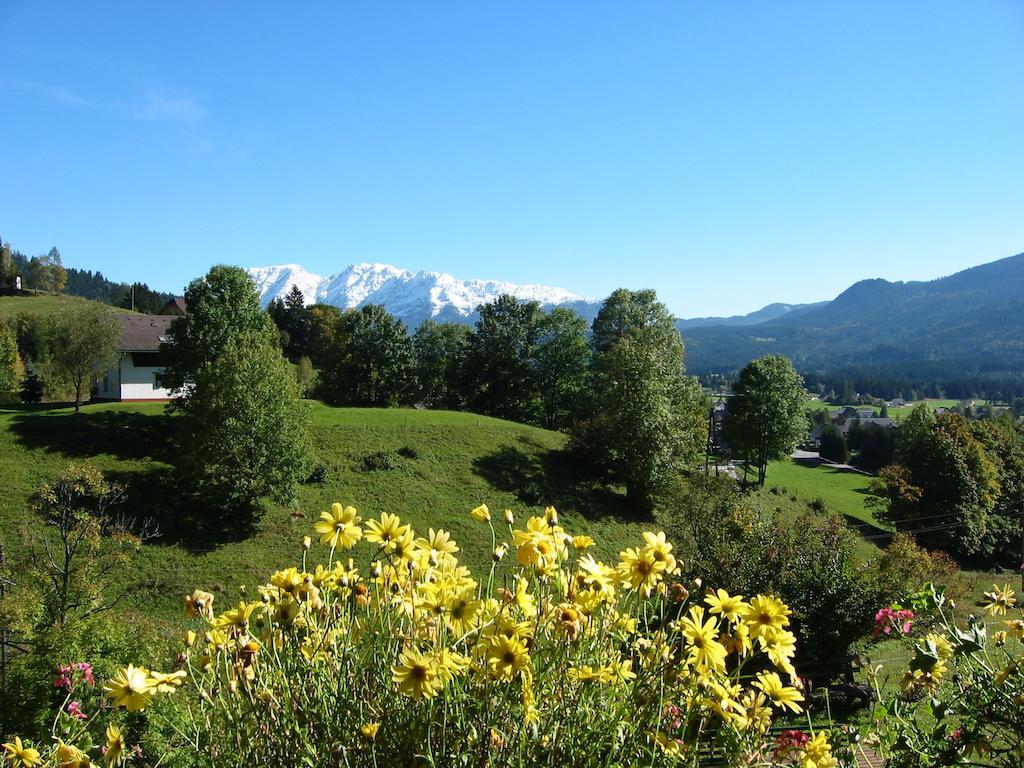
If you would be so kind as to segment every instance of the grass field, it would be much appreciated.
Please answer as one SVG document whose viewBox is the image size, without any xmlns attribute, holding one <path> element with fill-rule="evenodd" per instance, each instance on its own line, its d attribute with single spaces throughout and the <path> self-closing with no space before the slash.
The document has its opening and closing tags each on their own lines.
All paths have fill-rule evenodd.
<svg viewBox="0 0 1024 768">
<path fill-rule="evenodd" d="M 952 399 L 927 399 L 904 406 L 896 406 L 887 408 L 888 417 L 898 420 L 907 416 L 919 405 L 923 402 L 930 410 L 941 407 L 950 408 L 960 405 L 961 401 Z M 823 401 L 807 400 L 807 410 L 811 413 L 824 409 L 831 411 L 837 411 L 848 406 L 830 404 Z M 975 406 L 989 405 L 989 401 L 982 399 L 976 399 L 969 401 Z M 870 407 L 861 405 L 852 404 L 848 407 Z M 875 413 L 880 413 L 881 407 L 874 407 Z"/>
<path fill-rule="evenodd" d="M 864 523 L 876 528 L 884 528 L 864 505 L 871 476 L 837 469 L 826 464 L 815 466 L 787 459 L 770 463 L 766 475 L 766 486 L 784 488 L 807 503 L 818 497 L 824 499 L 828 510 L 845 516 L 854 523 Z"/>
<path fill-rule="evenodd" d="M 51 314 L 72 303 L 83 302 L 88 300 L 73 296 L 45 294 L 26 296 L 0 296 L 0 320 L 22 313 L 35 314 Z M 114 307 L 110 307 L 113 311 L 121 313 L 131 313 L 131 310 Z"/>
<path fill-rule="evenodd" d="M 164 536 L 143 546 L 133 579 L 144 584 L 133 596 L 134 603 L 158 618 L 173 619 L 179 615 L 182 596 L 200 586 L 221 594 L 221 603 L 235 599 L 237 585 L 263 583 L 272 571 L 300 561 L 302 536 L 311 533 L 315 517 L 335 500 L 356 506 L 365 520 L 386 511 L 399 514 L 421 531 L 441 527 L 451 531 L 463 549 L 465 559 L 476 567 L 490 562 L 490 529 L 470 519 L 467 511 L 483 501 L 493 509 L 500 524 L 502 509 L 511 508 L 520 521 L 547 503 L 557 506 L 567 529 L 598 539 L 598 554 L 610 558 L 639 538 L 643 521 L 622 518 L 624 496 L 580 478 L 563 449 L 565 437 L 559 433 L 466 413 L 407 410 L 336 409 L 310 402 L 315 459 L 327 466 L 327 483 L 301 486 L 294 507 L 269 505 L 258 521 L 226 520 L 216 511 L 193 509 L 175 487 L 168 438 L 173 425 L 160 404 L 89 404 L 77 418 L 69 409 L 0 410 L 0 473 L 6 488 L 0 499 L 0 535 L 12 550 L 19 547 L 18 528 L 38 525 L 26 508 L 31 493 L 69 461 L 89 460 L 129 488 L 124 508 L 134 516 L 155 518 Z M 395 463 L 391 470 L 365 471 L 362 458 L 378 451 L 386 451 Z"/>
</svg>

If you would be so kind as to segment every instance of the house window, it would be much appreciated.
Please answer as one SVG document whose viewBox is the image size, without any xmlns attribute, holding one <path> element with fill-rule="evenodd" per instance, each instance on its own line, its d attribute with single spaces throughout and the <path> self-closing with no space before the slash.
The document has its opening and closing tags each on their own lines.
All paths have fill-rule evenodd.
<svg viewBox="0 0 1024 768">
<path fill-rule="evenodd" d="M 162 388 L 161 373 L 159 372 L 154 372 L 153 377 L 153 390 L 157 390 Z"/>
</svg>

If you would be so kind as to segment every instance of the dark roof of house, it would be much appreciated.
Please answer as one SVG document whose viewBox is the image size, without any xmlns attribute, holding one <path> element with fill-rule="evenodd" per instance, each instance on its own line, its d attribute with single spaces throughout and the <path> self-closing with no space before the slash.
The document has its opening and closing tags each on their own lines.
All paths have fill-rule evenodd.
<svg viewBox="0 0 1024 768">
<path fill-rule="evenodd" d="M 837 426 L 845 436 L 855 423 L 863 427 L 870 425 L 875 425 L 885 429 L 895 428 L 896 424 L 894 420 L 888 417 L 882 417 L 860 418 L 850 418 L 844 423 Z"/>
<path fill-rule="evenodd" d="M 166 315 L 138 315 L 122 314 L 117 316 L 122 325 L 122 335 L 118 350 L 124 352 L 158 352 L 161 343 L 167 340 L 169 326 L 177 318 Z"/>
<path fill-rule="evenodd" d="M 163 315 L 182 315 L 187 313 L 187 303 L 183 297 L 174 297 L 162 307 L 158 314 Z"/>
</svg>

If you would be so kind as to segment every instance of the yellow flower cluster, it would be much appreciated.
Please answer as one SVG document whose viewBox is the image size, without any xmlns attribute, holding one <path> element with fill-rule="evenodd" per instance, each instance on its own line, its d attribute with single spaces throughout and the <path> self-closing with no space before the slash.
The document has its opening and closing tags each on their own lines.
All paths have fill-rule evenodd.
<svg viewBox="0 0 1024 768">
<path fill-rule="evenodd" d="M 141 711 L 155 695 L 173 693 L 182 683 L 188 674 L 183 669 L 170 673 L 162 673 L 148 670 L 144 668 L 129 665 L 120 670 L 103 685 L 104 690 L 114 706 L 124 708 L 131 712 Z"/>
<path fill-rule="evenodd" d="M 205 624 L 187 633 L 181 669 L 167 675 L 128 665 L 103 686 L 114 705 L 135 712 L 189 678 L 207 708 L 222 706 L 226 696 L 239 704 L 293 712 L 302 675 L 338 681 L 338 692 L 362 684 L 353 749 L 376 749 L 389 737 L 380 724 L 391 721 L 396 701 L 412 708 L 424 702 L 462 712 L 470 701 L 492 700 L 489 711 L 507 714 L 506 727 L 530 727 L 543 744 L 566 713 L 559 710 L 567 700 L 593 700 L 596 712 L 618 707 L 624 725 L 637 705 L 658 690 L 657 703 L 647 707 L 646 724 L 634 732 L 647 752 L 670 760 L 682 734 L 731 733 L 731 744 L 763 740 L 775 712 L 801 713 L 803 698 L 793 667 L 795 644 L 788 607 L 773 595 L 758 594 L 750 598 L 682 583 L 682 567 L 663 532 L 643 532 L 642 540 L 606 563 L 590 552 L 595 539 L 566 531 L 552 506 L 516 525 L 512 511 L 493 517 L 485 504 L 472 509 L 468 517 L 491 529 L 494 552 L 488 575 L 481 583 L 459 559 L 460 549 L 448 531 L 430 528 L 423 536 L 392 513 L 363 521 L 355 507 L 333 504 L 313 525 L 320 543 L 330 549 L 324 562 L 306 565 L 311 542 L 303 545 L 302 566 L 279 569 L 247 599 L 216 614 L 213 595 L 198 589 L 185 599 L 185 614 Z M 803 751 L 815 768 L 834 766 L 825 736 L 819 734 Z M 18 742 L 3 747 L 31 766 L 32 752 Z M 508 731 L 484 729 L 493 746 L 512 743 Z M 357 559 L 351 551 L 360 542 L 370 547 L 370 557 Z M 494 519 L 507 523 L 508 539 L 499 541 Z M 666 702 L 679 714 L 666 721 L 660 710 Z M 115 732 L 109 750 L 124 752 Z"/>
</svg>

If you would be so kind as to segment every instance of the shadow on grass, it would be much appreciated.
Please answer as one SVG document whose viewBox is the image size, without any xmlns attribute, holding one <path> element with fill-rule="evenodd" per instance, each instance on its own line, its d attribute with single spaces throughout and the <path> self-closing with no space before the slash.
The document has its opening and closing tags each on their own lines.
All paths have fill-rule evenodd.
<svg viewBox="0 0 1024 768">
<path fill-rule="evenodd" d="M 54 415 L 33 411 L 20 413 L 11 419 L 12 429 L 19 444 L 29 449 L 41 449 L 70 458 L 88 458 L 104 454 L 124 459 L 151 459 L 167 463 L 173 459 L 172 439 L 173 429 L 170 416 L 162 415 L 112 411 L 73 413 Z"/>
<path fill-rule="evenodd" d="M 173 428 L 170 416 L 138 413 L 105 411 L 96 413 L 50 415 L 28 412 L 12 418 L 12 430 L 21 446 L 57 454 L 70 460 L 87 460 L 104 454 L 124 460 L 151 460 L 162 465 L 138 469 L 104 470 L 105 478 L 126 487 L 125 499 L 114 511 L 134 519 L 138 526 L 148 519 L 159 529 L 160 535 L 151 542 L 157 545 L 177 545 L 194 552 L 210 551 L 223 544 L 243 540 L 252 534 L 259 509 L 228 511 L 214 506 L 194 493 L 170 465 L 174 461 Z"/>
<path fill-rule="evenodd" d="M 187 489 L 171 468 L 155 468 L 150 470 L 125 472 L 113 471 L 104 473 L 107 478 L 126 487 L 125 500 L 118 511 L 130 514 L 140 525 L 148 519 L 159 529 L 159 535 L 150 544 L 160 546 L 179 546 L 193 553 L 210 552 L 223 545 L 244 540 L 253 534 L 258 510 L 229 511 L 213 506 Z"/>
<path fill-rule="evenodd" d="M 611 488 L 600 478 L 595 477 L 591 469 L 567 450 L 551 450 L 527 437 L 518 439 L 531 450 L 524 450 L 517 446 L 505 446 L 473 461 L 473 472 L 497 489 L 512 493 L 523 503 L 535 506 L 551 505 L 562 511 L 577 513 L 591 521 L 611 516 L 646 521 L 650 516 L 632 511 L 628 506 L 625 495 Z"/>
</svg>

